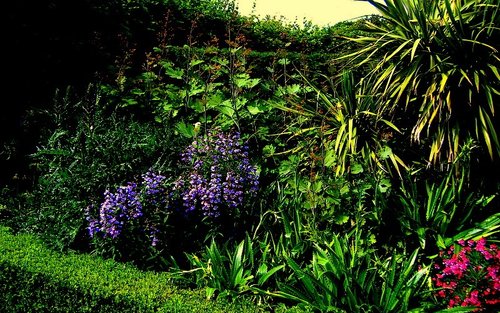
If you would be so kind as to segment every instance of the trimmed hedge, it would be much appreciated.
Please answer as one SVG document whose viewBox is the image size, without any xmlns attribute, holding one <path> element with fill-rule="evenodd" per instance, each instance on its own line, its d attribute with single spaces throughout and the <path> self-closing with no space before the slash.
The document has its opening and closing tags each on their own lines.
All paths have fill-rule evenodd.
<svg viewBox="0 0 500 313">
<path fill-rule="evenodd" d="M 166 273 L 142 272 L 130 265 L 118 263 L 111 260 L 105 260 L 92 256 L 73 253 L 63 254 L 51 251 L 33 236 L 24 234 L 11 235 L 8 228 L 0 227 L 0 312 L 136 312 L 261 312 L 265 309 L 245 301 L 238 301 L 238 303 L 229 303 L 225 301 L 210 301 L 205 299 L 203 290 L 184 290 L 173 286 Z"/>
</svg>

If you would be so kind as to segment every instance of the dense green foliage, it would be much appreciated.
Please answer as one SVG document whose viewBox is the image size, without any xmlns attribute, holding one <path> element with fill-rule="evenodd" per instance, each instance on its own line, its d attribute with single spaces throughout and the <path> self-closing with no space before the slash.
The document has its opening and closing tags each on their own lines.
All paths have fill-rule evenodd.
<svg viewBox="0 0 500 313">
<path fill-rule="evenodd" d="M 340 52 L 347 41 L 339 37 L 343 34 L 355 34 L 359 31 L 348 21 L 330 29 L 323 29 L 310 25 L 305 33 L 296 26 L 286 26 L 276 21 L 241 17 L 234 10 L 234 5 L 228 0 L 201 1 L 167 0 L 99 1 L 87 0 L 75 2 L 60 0 L 24 0 L 8 3 L 5 8 L 6 22 L 9 27 L 5 41 L 9 43 L 5 60 L 20 60 L 16 62 L 6 62 L 6 74 L 9 78 L 2 86 L 4 93 L 4 102 L 9 106 L 0 116 L 0 164 L 5 170 L 0 173 L 0 183 L 16 184 L 23 189 L 29 187 L 32 171 L 28 168 L 26 155 L 33 153 L 39 131 L 38 124 L 46 121 L 38 117 L 36 126 L 27 116 L 27 111 L 34 109 L 50 110 L 55 89 L 65 89 L 69 84 L 79 93 L 83 93 L 91 82 L 99 81 L 110 82 L 125 69 L 129 69 L 131 78 L 140 72 L 145 53 L 151 53 L 153 47 L 171 46 L 181 48 L 185 45 L 203 47 L 210 43 L 219 48 L 228 48 L 237 37 L 245 38 L 248 48 L 273 55 L 286 46 L 288 51 L 297 53 L 307 48 L 307 54 Z M 35 54 L 32 47 L 37 47 Z"/>
<path fill-rule="evenodd" d="M 453 161 L 458 155 L 460 148 L 471 136 L 492 157 L 500 155 L 500 144 L 496 130 L 498 123 L 495 114 L 498 105 L 500 60 L 498 54 L 500 35 L 498 28 L 500 21 L 498 1 L 394 1 L 388 0 L 381 3 L 374 1 L 367 1 L 379 9 L 384 21 L 380 26 L 372 25 L 373 34 L 355 40 L 365 46 L 358 51 L 343 57 L 349 57 L 359 64 L 372 63 L 372 70 L 368 76 L 373 82 L 369 93 L 377 97 L 379 104 L 378 114 L 393 116 L 405 111 L 408 116 L 405 120 L 396 120 L 402 127 L 411 127 L 411 137 L 414 142 L 430 146 L 427 150 L 429 162 L 436 163 L 443 160 Z M 381 58 L 373 59 L 373 55 L 381 55 Z"/>
<path fill-rule="evenodd" d="M 144 171 L 158 163 L 167 162 L 169 155 L 176 153 L 171 144 L 176 141 L 164 129 L 132 117 L 130 114 L 122 114 L 111 108 L 106 108 L 103 104 L 98 90 L 91 85 L 82 97 L 78 97 L 70 89 L 56 95 L 53 110 L 35 113 L 37 120 L 48 121 L 41 127 L 40 142 L 37 151 L 30 156 L 31 166 L 37 171 L 37 183 L 33 190 L 24 194 L 26 205 L 36 209 L 28 210 L 20 205 L 14 205 L 10 214 L 11 220 L 7 223 L 14 229 L 22 229 L 41 234 L 54 246 L 60 249 L 70 246 L 77 240 L 81 240 L 85 221 L 81 210 L 100 197 L 105 188 L 130 180 L 137 174 L 137 170 Z"/>
<path fill-rule="evenodd" d="M 25 164 L 9 174 L 17 179 L 0 186 L 0 222 L 16 231 L 36 234 L 53 248 L 85 252 L 131 264 L 143 270 L 160 271 L 175 284 L 197 288 L 209 298 L 238 303 L 241 298 L 274 308 L 296 303 L 302 309 L 324 312 L 413 312 L 436 311 L 460 304 L 463 312 L 479 307 L 495 310 L 494 290 L 477 290 L 469 276 L 462 281 L 466 288 L 460 299 L 443 297 L 442 274 L 438 270 L 459 272 L 451 264 L 457 256 L 442 259 L 442 252 L 458 241 L 487 242 L 493 245 L 476 252 L 495 251 L 500 230 L 498 117 L 499 85 L 499 9 L 496 0 L 438 0 L 370 1 L 381 14 L 327 27 L 287 25 L 276 19 L 239 16 L 231 0 L 145 1 L 86 2 L 93 16 L 121 22 L 110 28 L 89 24 L 103 41 L 87 46 L 83 36 L 72 41 L 94 51 L 99 80 L 85 79 L 25 113 L 26 132 L 35 134 L 25 148 Z M 489 286 L 500 286 L 496 273 L 498 258 L 484 256 L 488 271 L 478 271 L 475 279 Z M 2 158 L 23 154 L 18 145 L 23 137 L 2 138 Z M 109 305 L 86 293 L 81 306 Z M 32 288 L 35 282 L 16 267 L 16 278 Z M 47 76 L 47 88 L 64 87 Z M 121 289 L 109 289 L 111 294 L 121 294 Z M 57 0 L 52 7 L 62 9 Z"/>
<path fill-rule="evenodd" d="M 1 289 L 0 308 L 4 312 L 167 312 L 257 312 L 266 310 L 255 306 L 246 301 L 238 301 L 238 304 L 224 301 L 207 301 L 200 290 L 182 290 L 172 285 L 172 277 L 166 273 L 142 272 L 131 266 L 86 255 L 72 254 L 61 255 L 50 250 L 34 237 L 29 235 L 21 235 L 13 236 L 6 227 L 0 230 L 0 273 Z"/>
</svg>

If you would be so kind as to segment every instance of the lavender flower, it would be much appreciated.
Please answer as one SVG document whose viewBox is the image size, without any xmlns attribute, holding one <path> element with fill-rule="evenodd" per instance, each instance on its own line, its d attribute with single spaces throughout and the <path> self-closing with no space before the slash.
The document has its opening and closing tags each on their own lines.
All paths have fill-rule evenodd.
<svg viewBox="0 0 500 313">
<path fill-rule="evenodd" d="M 139 186 L 135 183 L 129 183 L 123 187 L 118 187 L 115 193 L 106 190 L 104 194 L 104 200 L 98 209 L 98 217 L 94 218 L 91 213 L 95 208 L 91 205 L 85 211 L 85 215 L 88 222 L 88 229 L 90 237 L 93 238 L 100 234 L 102 238 L 106 238 L 117 239 L 126 227 L 131 228 L 138 226 L 140 231 L 148 234 L 152 246 L 156 246 L 158 242 L 158 235 L 159 231 L 155 222 L 164 212 L 163 211 L 166 207 L 166 190 L 165 185 L 166 177 L 156 173 L 149 169 L 142 177 L 142 182 Z"/>
<path fill-rule="evenodd" d="M 162 175 L 154 173 L 152 170 L 148 170 L 145 174 L 142 175 L 144 192 L 146 197 L 153 205 L 162 204 L 166 203 L 165 193 L 165 189 L 164 185 L 166 177 Z"/>
<path fill-rule="evenodd" d="M 137 191 L 137 185 L 134 183 L 128 183 L 127 186 L 122 186 L 117 189 L 116 193 L 111 193 L 108 189 L 104 193 L 105 198 L 99 209 L 99 218 L 95 219 L 90 216 L 90 210 L 92 206 L 88 207 L 86 213 L 89 224 L 88 230 L 91 237 L 93 237 L 98 233 L 102 233 L 104 238 L 117 238 L 120 234 L 124 226 L 129 220 L 138 218 L 142 216 L 142 203 L 139 201 Z"/>
<path fill-rule="evenodd" d="M 172 196 L 177 192 L 182 200 L 182 205 L 186 213 L 194 212 L 198 207 L 204 216 L 211 217 L 219 217 L 224 207 L 233 209 L 243 205 L 244 200 L 255 195 L 258 189 L 258 175 L 256 167 L 250 164 L 247 146 L 242 146 L 239 133 L 229 134 L 219 133 L 212 131 L 205 137 L 196 139 L 181 155 L 181 163 L 186 167 L 186 171 L 175 181 Z"/>
</svg>

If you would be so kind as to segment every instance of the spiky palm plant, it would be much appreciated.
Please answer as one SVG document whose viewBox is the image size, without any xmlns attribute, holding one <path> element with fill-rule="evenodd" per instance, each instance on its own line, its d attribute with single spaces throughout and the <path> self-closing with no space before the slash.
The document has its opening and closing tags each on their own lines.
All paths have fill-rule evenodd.
<svg viewBox="0 0 500 313">
<path fill-rule="evenodd" d="M 371 29 L 371 36 L 353 39 L 362 45 L 356 52 L 343 57 L 353 60 L 355 66 L 370 65 L 371 69 L 367 75 L 373 82 L 370 93 L 378 98 L 381 110 L 396 117 L 397 126 L 411 130 L 412 141 L 429 147 L 428 162 L 435 163 L 446 158 L 448 162 L 455 159 L 463 142 L 469 138 L 476 139 L 492 158 L 500 155 L 500 144 L 497 131 L 499 121 L 495 113 L 500 102 L 500 55 L 500 12 L 498 0 L 365 0 L 378 9 L 382 17 L 382 23 L 376 25 L 368 22 L 367 26 Z"/>
<path fill-rule="evenodd" d="M 333 96 L 328 94 L 303 77 L 307 87 L 314 95 L 306 100 L 288 98 L 288 105 L 274 105 L 280 109 L 295 114 L 306 127 L 299 127 L 294 136 L 302 135 L 307 137 L 309 142 L 322 146 L 324 151 L 322 158 L 324 166 L 333 168 L 336 175 L 341 175 L 350 171 L 353 164 L 360 160 L 364 163 L 368 162 L 385 171 L 390 171 L 394 169 L 400 174 L 401 167 L 407 168 L 404 162 L 394 153 L 389 145 L 387 138 L 401 131 L 390 120 L 385 118 L 384 113 L 379 111 L 374 97 L 370 96 L 365 88 L 370 85 L 365 81 L 357 82 L 351 71 L 343 71 Z"/>
</svg>

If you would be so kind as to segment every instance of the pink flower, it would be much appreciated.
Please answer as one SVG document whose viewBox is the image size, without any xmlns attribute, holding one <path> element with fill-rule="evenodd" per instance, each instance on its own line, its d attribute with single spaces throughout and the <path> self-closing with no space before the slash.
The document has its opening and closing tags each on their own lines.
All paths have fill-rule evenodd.
<svg viewBox="0 0 500 313">
<path fill-rule="evenodd" d="M 451 308 L 455 306 L 455 305 L 460 303 L 460 301 L 461 301 L 459 296 L 454 296 L 453 298 L 449 300 L 449 304 L 448 307 Z"/>
<path fill-rule="evenodd" d="M 472 306 L 481 307 L 481 303 L 478 298 L 479 292 L 478 290 L 474 290 L 470 293 L 469 297 L 465 298 L 463 302 L 462 301 L 462 306 Z"/>
<path fill-rule="evenodd" d="M 500 299 L 493 299 L 491 300 L 486 300 L 486 304 L 491 305 L 493 305 L 500 304 Z"/>
<path fill-rule="evenodd" d="M 435 275 L 432 279 L 433 283 L 440 290 L 434 295 L 450 308 L 458 306 L 473 306 L 477 308 L 475 311 L 480 311 L 487 310 L 495 305 L 500 304 L 500 279 L 499 275 L 500 269 L 500 252 L 495 244 L 486 245 L 486 239 L 482 238 L 476 241 L 472 240 L 458 240 L 458 246 L 451 246 L 446 250 L 439 253 L 441 261 L 434 264 Z"/>
</svg>

